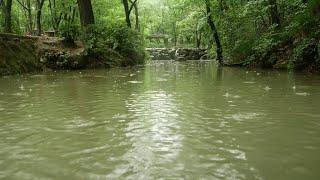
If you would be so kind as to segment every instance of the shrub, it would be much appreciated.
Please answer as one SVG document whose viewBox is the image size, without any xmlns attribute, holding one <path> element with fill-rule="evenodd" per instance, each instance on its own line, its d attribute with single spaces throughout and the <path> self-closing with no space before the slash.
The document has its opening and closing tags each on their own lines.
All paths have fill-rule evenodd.
<svg viewBox="0 0 320 180">
<path fill-rule="evenodd" d="M 63 23 L 60 29 L 60 35 L 65 38 L 63 42 L 64 44 L 64 45 L 72 47 L 76 45 L 75 44 L 74 40 L 77 40 L 79 38 L 80 34 L 80 26 L 75 24 Z"/>
<path fill-rule="evenodd" d="M 313 39 L 304 39 L 303 41 L 299 42 L 297 46 L 294 48 L 293 55 L 292 63 L 294 64 L 294 68 L 297 69 L 304 69 L 317 68 L 317 67 L 319 64 L 319 57 L 318 46 L 317 40 Z"/>
<path fill-rule="evenodd" d="M 108 26 L 98 25 L 93 25 L 86 27 L 82 34 L 82 38 L 84 42 L 87 54 L 108 62 L 105 64 L 126 66 L 130 66 L 143 63 L 146 56 L 144 43 L 142 35 L 138 32 L 129 28 L 124 25 L 113 24 Z M 117 53 L 111 53 L 112 51 Z"/>
</svg>

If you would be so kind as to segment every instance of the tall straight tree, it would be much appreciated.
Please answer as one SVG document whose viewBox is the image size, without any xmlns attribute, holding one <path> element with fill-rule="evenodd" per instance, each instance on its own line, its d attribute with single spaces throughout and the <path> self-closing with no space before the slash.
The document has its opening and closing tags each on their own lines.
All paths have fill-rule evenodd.
<svg viewBox="0 0 320 180">
<path fill-rule="evenodd" d="M 32 12 L 31 1 L 29 0 L 27 0 L 27 2 L 26 6 L 27 4 L 26 8 L 27 6 L 28 20 L 29 31 L 30 33 L 33 29 L 33 21 Z"/>
<path fill-rule="evenodd" d="M 207 15 L 207 21 L 209 25 L 213 35 L 213 38 L 216 44 L 216 48 L 217 58 L 218 62 L 221 64 L 223 63 L 223 52 L 221 42 L 215 25 L 212 19 L 213 18 L 212 15 L 211 5 L 209 0 L 205 0 L 206 9 Z"/>
<path fill-rule="evenodd" d="M 42 27 L 41 20 L 42 12 L 42 8 L 44 4 L 44 1 L 46 0 L 36 0 L 36 23 L 37 31 L 37 35 L 40 36 L 42 32 Z"/>
<path fill-rule="evenodd" d="M 87 25 L 93 24 L 95 23 L 93 10 L 91 2 L 91 0 L 77 0 L 78 5 L 80 14 L 80 19 L 82 27 L 89 26 Z"/>
<path fill-rule="evenodd" d="M 2 3 L 0 0 L 0 5 L 2 9 L 4 16 L 4 32 L 8 33 L 12 33 L 12 17 L 11 13 L 12 7 L 12 0 L 6 0 L 8 1 L 3 0 Z"/>
<path fill-rule="evenodd" d="M 200 48 L 201 44 L 201 28 L 199 26 L 199 22 L 196 23 L 195 32 L 195 36 L 196 48 Z"/>
</svg>

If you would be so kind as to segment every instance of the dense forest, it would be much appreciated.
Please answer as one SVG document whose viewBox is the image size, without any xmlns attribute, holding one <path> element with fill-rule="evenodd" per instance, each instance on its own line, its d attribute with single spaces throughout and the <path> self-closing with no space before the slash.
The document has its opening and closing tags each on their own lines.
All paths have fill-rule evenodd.
<svg viewBox="0 0 320 180">
<path fill-rule="evenodd" d="M 1 22 L 0 32 L 38 36 L 51 32 L 55 32 L 55 36 L 64 37 L 64 43 L 73 45 L 75 41 L 82 41 L 85 47 L 86 53 L 96 58 L 100 57 L 108 59 L 117 65 L 116 58 L 109 58 L 110 56 L 123 58 L 121 65 L 131 65 L 143 63 L 146 56 L 144 51 L 145 47 L 184 47 L 207 48 L 211 58 L 215 58 L 221 63 L 254 67 L 301 69 L 316 72 L 320 65 L 319 55 L 320 25 L 320 0 L 241 0 L 237 1 L 227 0 L 98 0 L 1 0 L 0 24 Z"/>
</svg>

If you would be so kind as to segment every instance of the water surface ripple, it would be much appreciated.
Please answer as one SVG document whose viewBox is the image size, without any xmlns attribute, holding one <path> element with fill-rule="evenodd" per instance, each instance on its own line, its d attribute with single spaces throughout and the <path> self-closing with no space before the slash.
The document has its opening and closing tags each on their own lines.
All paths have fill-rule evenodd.
<svg viewBox="0 0 320 180">
<path fill-rule="evenodd" d="M 70 72 L 63 72 L 34 75 L 0 77 L 0 179 L 233 179 L 278 179 L 285 180 L 320 179 L 320 110 L 320 77 L 276 71 L 250 70 L 231 68 L 218 68 L 214 62 L 189 62 L 181 63 L 165 61 L 159 61 L 137 68 Z"/>
</svg>

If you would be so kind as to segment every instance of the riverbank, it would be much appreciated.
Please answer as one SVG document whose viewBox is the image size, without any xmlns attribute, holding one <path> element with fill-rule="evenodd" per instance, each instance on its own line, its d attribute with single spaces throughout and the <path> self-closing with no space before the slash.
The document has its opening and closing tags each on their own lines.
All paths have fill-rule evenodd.
<svg viewBox="0 0 320 180">
<path fill-rule="evenodd" d="M 63 38 L 51 37 L 43 36 L 39 37 L 35 36 L 22 36 L 11 34 L 0 34 L 0 75 L 5 75 L 26 73 L 33 72 L 43 72 L 55 70 L 71 70 L 105 68 L 123 66 L 131 66 L 137 63 L 142 63 L 145 61 L 130 61 L 131 56 L 125 56 L 113 49 L 109 48 L 101 48 L 86 50 L 85 45 L 79 41 L 71 45 L 65 42 Z M 284 45 L 277 47 L 275 51 L 267 58 L 274 59 L 270 64 L 252 63 L 249 64 L 245 61 L 225 61 L 224 66 L 236 66 L 246 68 L 257 68 L 282 69 L 292 69 L 314 73 L 318 73 L 320 69 L 319 41 L 314 41 L 300 50 L 302 55 L 298 60 L 292 61 L 292 46 Z M 146 51 L 150 54 L 150 58 L 154 60 L 174 60 L 183 61 L 191 59 L 198 60 L 207 58 L 207 51 L 204 49 L 192 49 L 152 48 L 147 48 Z"/>
<path fill-rule="evenodd" d="M 257 53 L 253 54 L 245 59 L 243 58 L 232 58 L 232 60 L 226 60 L 224 66 L 235 66 L 251 68 L 280 69 L 285 69 L 298 71 L 302 71 L 310 73 L 318 73 L 320 70 L 320 40 L 313 38 L 297 39 L 294 41 L 285 41 L 276 45 L 272 47 L 267 51 L 261 54 Z"/>
<path fill-rule="evenodd" d="M 82 69 L 103 68 L 107 68 L 115 66 L 129 66 L 140 62 L 131 63 L 129 58 L 117 51 L 107 47 L 104 49 L 97 49 L 93 48 L 88 51 L 83 43 L 79 41 L 72 44 L 65 43 L 63 38 L 40 36 L 42 37 L 34 36 L 21 36 L 13 34 L 0 34 L 0 75 L 5 75 L 26 73 L 33 72 L 39 72 L 57 70 L 75 70 Z"/>
</svg>

